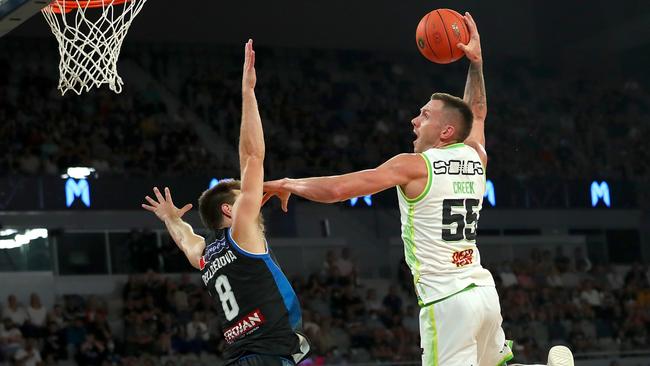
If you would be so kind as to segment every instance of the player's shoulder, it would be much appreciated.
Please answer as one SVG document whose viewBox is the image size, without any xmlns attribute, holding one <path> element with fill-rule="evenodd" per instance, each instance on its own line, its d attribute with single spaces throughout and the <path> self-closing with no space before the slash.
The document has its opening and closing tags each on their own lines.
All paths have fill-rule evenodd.
<svg viewBox="0 0 650 366">
<path fill-rule="evenodd" d="M 477 141 L 471 140 L 466 140 L 463 144 L 473 149 L 478 155 L 480 159 L 484 165 L 487 165 L 488 157 L 487 152 L 484 146 L 484 145 Z"/>
<path fill-rule="evenodd" d="M 427 158 L 425 154 L 415 153 L 400 153 L 402 154 L 395 155 L 384 164 L 391 171 L 400 175 L 408 177 L 412 179 L 427 175 Z"/>
</svg>

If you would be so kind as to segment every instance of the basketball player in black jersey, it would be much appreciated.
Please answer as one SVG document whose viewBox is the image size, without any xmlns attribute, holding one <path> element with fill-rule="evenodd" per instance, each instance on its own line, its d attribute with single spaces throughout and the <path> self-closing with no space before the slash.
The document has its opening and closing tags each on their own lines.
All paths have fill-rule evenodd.
<svg viewBox="0 0 650 366">
<path fill-rule="evenodd" d="M 192 227 L 180 218 L 193 207 L 190 203 L 179 209 L 174 205 L 169 188 L 165 188 L 164 196 L 157 188 L 153 188 L 156 199 L 145 197 L 149 204 L 142 204 L 143 208 L 155 213 L 165 224 L 171 236 L 193 266 L 202 272 L 202 281 L 215 301 L 222 332 L 227 345 L 224 351 L 225 365 L 259 366 L 276 366 L 295 365 L 305 357 L 309 349 L 307 339 L 296 331 L 301 325 L 300 304 L 288 280 L 281 270 L 267 245 L 260 213 L 264 175 L 263 166 L 265 147 L 262 126 L 254 90 L 256 82 L 255 61 L 252 40 L 246 42 L 242 84 L 243 103 L 239 149 L 241 181 L 223 181 L 203 193 L 199 199 L 199 211 L 204 225 L 214 232 L 214 240 L 207 241 L 202 237 L 194 233 Z"/>
</svg>

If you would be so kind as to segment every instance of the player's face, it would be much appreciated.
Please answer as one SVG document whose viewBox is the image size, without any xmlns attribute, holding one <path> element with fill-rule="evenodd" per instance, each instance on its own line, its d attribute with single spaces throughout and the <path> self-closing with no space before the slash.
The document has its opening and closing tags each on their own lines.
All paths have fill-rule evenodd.
<svg viewBox="0 0 650 366">
<path fill-rule="evenodd" d="M 419 153 L 437 145 L 440 140 L 440 135 L 443 128 L 442 121 L 442 109 L 444 106 L 443 102 L 438 100 L 431 100 L 421 108 L 419 115 L 412 119 L 411 123 L 413 127 L 413 131 L 417 139 L 413 140 L 414 152 Z"/>
</svg>

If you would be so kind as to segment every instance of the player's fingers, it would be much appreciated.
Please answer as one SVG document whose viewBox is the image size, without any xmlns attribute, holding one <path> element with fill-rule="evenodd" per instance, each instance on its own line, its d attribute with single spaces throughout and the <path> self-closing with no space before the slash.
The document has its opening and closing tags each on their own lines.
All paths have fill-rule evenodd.
<svg viewBox="0 0 650 366">
<path fill-rule="evenodd" d="M 250 64 L 251 69 L 255 67 L 255 51 L 251 51 Z"/>
<path fill-rule="evenodd" d="M 155 200 L 148 196 L 145 196 L 145 200 L 150 203 L 153 207 L 155 207 L 159 204 Z"/>
<path fill-rule="evenodd" d="M 165 201 L 165 200 L 162 195 L 160 191 L 157 187 L 154 187 L 153 191 L 157 198 L 159 203 L 161 203 Z"/>
<path fill-rule="evenodd" d="M 282 209 L 285 213 L 288 212 L 288 206 L 289 196 L 286 196 L 282 201 Z"/>
<path fill-rule="evenodd" d="M 168 202 L 173 205 L 173 201 L 171 195 L 170 189 L 167 187 L 166 186 L 164 190 L 165 192 L 165 197 Z"/>
<path fill-rule="evenodd" d="M 267 193 L 264 193 L 261 204 L 261 206 L 264 206 L 266 202 L 268 202 L 269 199 L 273 197 L 274 194 L 270 192 L 265 192 Z"/>
<path fill-rule="evenodd" d="M 470 28 L 470 32 L 472 33 L 476 33 L 478 32 L 476 24 L 472 16 L 469 12 L 466 12 L 466 14 L 468 21 L 468 25 Z"/>
<path fill-rule="evenodd" d="M 244 70 L 247 70 L 249 62 L 249 45 L 248 41 L 245 45 L 245 57 L 244 66 Z"/>
<path fill-rule="evenodd" d="M 143 204 L 141 204 L 141 207 L 149 211 L 153 212 L 155 211 L 155 207 L 149 205 Z"/>
<path fill-rule="evenodd" d="M 468 48 L 465 44 L 461 43 L 459 43 L 455 46 L 465 52 Z"/>
<path fill-rule="evenodd" d="M 192 209 L 193 205 L 191 204 L 187 204 L 181 208 L 180 211 L 180 216 L 182 216 L 187 212 Z"/>
</svg>

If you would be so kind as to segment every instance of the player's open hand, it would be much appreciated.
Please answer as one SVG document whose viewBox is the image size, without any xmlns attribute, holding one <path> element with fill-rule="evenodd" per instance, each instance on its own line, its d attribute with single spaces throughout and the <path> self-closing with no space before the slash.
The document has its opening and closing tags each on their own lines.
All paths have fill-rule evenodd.
<svg viewBox="0 0 650 366">
<path fill-rule="evenodd" d="M 163 196 L 157 187 L 154 187 L 153 191 L 157 199 L 157 201 L 148 196 L 144 197 L 149 204 L 141 204 L 142 208 L 152 212 L 161 220 L 164 221 L 168 219 L 176 219 L 181 217 L 192 208 L 192 204 L 187 204 L 180 209 L 175 206 L 173 202 L 169 188 L 165 187 L 165 196 Z"/>
<path fill-rule="evenodd" d="M 457 44 L 457 47 L 463 51 L 468 59 L 472 62 L 477 63 L 482 63 L 482 54 L 480 40 L 480 36 L 475 22 L 472 16 L 469 12 L 466 12 L 463 18 L 464 18 L 466 24 L 469 31 L 470 35 L 469 41 L 467 45 L 460 43 Z"/>
<path fill-rule="evenodd" d="M 249 89 L 254 89 L 256 84 L 255 58 L 255 52 L 253 49 L 253 40 L 249 39 L 245 46 L 245 59 L 243 68 L 242 87 L 242 91 Z"/>
</svg>

